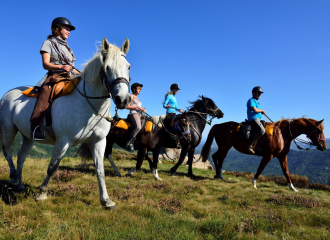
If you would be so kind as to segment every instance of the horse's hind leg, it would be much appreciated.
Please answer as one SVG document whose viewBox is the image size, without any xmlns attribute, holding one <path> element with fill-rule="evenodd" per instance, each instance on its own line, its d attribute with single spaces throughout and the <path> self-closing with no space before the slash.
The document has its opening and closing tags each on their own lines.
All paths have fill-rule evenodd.
<svg viewBox="0 0 330 240">
<path fill-rule="evenodd" d="M 150 170 L 152 171 L 153 169 L 153 162 L 150 158 L 148 154 L 148 151 L 145 156 L 145 159 L 148 161 Z"/>
<path fill-rule="evenodd" d="M 218 151 L 212 155 L 212 157 L 216 170 L 216 174 L 215 178 L 219 178 L 224 181 L 226 182 L 226 181 L 223 176 L 222 171 L 222 169 L 223 163 L 227 155 L 230 148 L 221 148 L 219 147 Z"/>
<path fill-rule="evenodd" d="M 116 176 L 121 177 L 120 171 L 119 170 L 113 161 L 112 157 L 112 153 L 109 153 L 107 157 L 110 163 L 114 169 L 116 173 Z"/>
<path fill-rule="evenodd" d="M 17 161 L 17 171 L 19 183 L 18 188 L 20 191 L 24 191 L 25 189 L 25 188 L 22 184 L 22 171 L 24 162 L 27 156 L 27 155 L 33 146 L 34 144 L 34 142 L 23 135 L 22 134 L 23 140 L 20 151 L 18 152 Z"/>
<path fill-rule="evenodd" d="M 0 136 L 2 143 L 2 149 L 5 157 L 9 165 L 10 169 L 10 179 L 8 183 L 16 187 L 19 183 L 18 175 L 13 162 L 12 155 L 12 146 L 16 136 L 18 129 L 13 125 L 10 126 L 3 126 L 1 127 L 6 129 L 5 131 L 1 131 L 1 136 Z"/>
<path fill-rule="evenodd" d="M 256 181 L 266 166 L 270 161 L 273 157 L 273 155 L 271 154 L 267 155 L 264 155 L 260 163 L 256 174 L 255 175 L 255 176 L 252 181 L 254 188 L 258 189 L 257 188 L 256 185 Z"/>
<path fill-rule="evenodd" d="M 64 156 L 69 146 L 68 142 L 61 139 L 57 140 L 54 146 L 50 163 L 47 172 L 47 174 L 43 182 L 40 187 L 40 193 L 38 197 L 35 199 L 38 201 L 47 199 L 47 195 L 49 182 L 56 172 L 58 168 L 60 162 Z M 102 160 L 104 156 L 103 154 L 102 158 Z"/>
<path fill-rule="evenodd" d="M 282 156 L 278 157 L 283 173 L 288 183 L 289 188 L 294 191 L 297 192 L 298 192 L 294 187 L 291 180 L 289 173 L 288 165 L 287 160 L 287 156 L 285 155 L 286 156 Z"/>
</svg>

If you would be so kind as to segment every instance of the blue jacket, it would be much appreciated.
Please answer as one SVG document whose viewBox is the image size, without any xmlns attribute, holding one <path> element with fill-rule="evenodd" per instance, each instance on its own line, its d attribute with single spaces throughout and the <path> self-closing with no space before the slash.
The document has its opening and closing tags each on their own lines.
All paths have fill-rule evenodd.
<svg viewBox="0 0 330 240">
<path fill-rule="evenodd" d="M 248 121 L 251 121 L 257 118 L 260 119 L 262 118 L 262 114 L 261 113 L 257 113 L 252 110 L 251 107 L 256 107 L 257 109 L 261 109 L 260 108 L 259 104 L 257 100 L 253 98 L 250 98 L 247 103 L 247 113 Z"/>
<path fill-rule="evenodd" d="M 168 107 L 166 111 L 167 115 L 169 113 L 177 113 L 175 112 L 180 110 L 179 109 L 177 105 L 177 101 L 174 95 L 167 94 L 166 98 L 163 106 L 165 109 L 168 104 L 172 106 L 169 109 Z"/>
</svg>

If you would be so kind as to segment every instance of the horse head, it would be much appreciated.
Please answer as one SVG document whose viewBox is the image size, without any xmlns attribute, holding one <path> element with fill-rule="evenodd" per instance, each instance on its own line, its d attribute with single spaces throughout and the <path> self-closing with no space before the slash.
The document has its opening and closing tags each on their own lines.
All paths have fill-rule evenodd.
<svg viewBox="0 0 330 240">
<path fill-rule="evenodd" d="M 190 123 L 186 112 L 185 112 L 180 115 L 177 116 L 174 121 L 174 129 L 175 133 L 179 136 L 180 139 L 184 141 L 184 144 L 189 144 L 191 140 L 191 135 L 189 125 Z"/>
<path fill-rule="evenodd" d="M 120 50 L 117 46 L 115 46 L 110 44 L 104 36 L 102 43 L 101 57 L 100 55 L 102 66 L 101 72 L 102 74 L 102 80 L 104 88 L 111 94 L 115 104 L 117 108 L 121 109 L 125 109 L 131 101 L 131 99 L 129 95 L 130 91 L 130 80 L 129 71 L 131 66 L 126 59 L 126 55 L 129 49 L 130 44 L 128 38 L 126 38 Z"/>
<path fill-rule="evenodd" d="M 213 117 L 217 117 L 219 119 L 223 117 L 224 116 L 223 112 L 219 109 L 213 101 L 212 99 L 205 97 L 203 95 L 201 96 L 205 109 L 206 109 L 206 113 Z"/>
<path fill-rule="evenodd" d="M 326 140 L 323 131 L 324 127 L 322 123 L 324 120 L 324 119 L 320 121 L 316 121 L 309 127 L 311 128 L 309 132 L 306 134 L 308 139 L 309 138 L 312 141 L 313 145 L 317 147 L 318 150 L 322 151 L 326 150 L 327 146 Z"/>
</svg>

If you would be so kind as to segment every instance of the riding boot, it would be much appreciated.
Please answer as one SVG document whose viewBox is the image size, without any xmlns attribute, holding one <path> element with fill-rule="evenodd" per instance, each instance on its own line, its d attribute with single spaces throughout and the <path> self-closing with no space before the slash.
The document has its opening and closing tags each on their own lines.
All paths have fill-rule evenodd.
<svg viewBox="0 0 330 240">
<path fill-rule="evenodd" d="M 133 151 L 134 153 L 134 149 L 133 140 L 135 138 L 132 138 L 127 142 L 126 146 L 126 150 L 132 153 Z"/>
<path fill-rule="evenodd" d="M 257 133 L 251 137 L 250 138 L 248 141 L 248 144 L 244 147 L 250 152 L 248 153 L 255 154 L 254 148 L 258 140 L 262 135 L 261 132 L 259 132 Z"/>
<path fill-rule="evenodd" d="M 44 140 L 45 138 L 45 134 L 41 131 L 40 126 L 35 124 L 31 123 L 31 138 L 34 140 Z"/>
</svg>

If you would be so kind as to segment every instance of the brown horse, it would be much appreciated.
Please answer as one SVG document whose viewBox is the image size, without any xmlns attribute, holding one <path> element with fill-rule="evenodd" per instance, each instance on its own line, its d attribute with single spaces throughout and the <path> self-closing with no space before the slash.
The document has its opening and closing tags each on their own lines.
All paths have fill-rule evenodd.
<svg viewBox="0 0 330 240">
<path fill-rule="evenodd" d="M 326 150 L 327 146 L 323 132 L 323 120 L 319 121 L 305 118 L 300 118 L 291 120 L 283 119 L 273 124 L 268 122 L 273 128 L 273 135 L 265 135 L 261 137 L 257 145 L 261 147 L 263 154 L 263 156 L 257 171 L 252 182 L 256 189 L 256 181 L 263 170 L 273 157 L 277 157 L 279 161 L 285 177 L 291 190 L 297 191 L 292 184 L 289 174 L 287 159 L 287 154 L 289 153 L 291 141 L 293 140 L 302 134 L 306 134 L 307 138 L 311 140 L 310 144 L 317 147 L 318 150 L 322 151 Z M 201 157 L 205 162 L 209 155 L 210 150 L 214 137 L 218 146 L 218 149 L 212 156 L 216 170 L 216 177 L 220 178 L 225 181 L 222 175 L 222 171 L 221 171 L 224 160 L 229 150 L 232 146 L 241 153 L 249 154 L 245 147 L 247 140 L 240 140 L 238 137 L 238 133 L 237 129 L 240 123 L 234 122 L 225 122 L 227 123 L 217 124 L 212 127 L 209 133 L 207 140 L 202 149 Z"/>
<path fill-rule="evenodd" d="M 171 137 L 167 138 L 170 134 L 173 134 L 178 138 L 182 144 L 189 144 L 191 140 L 190 123 L 187 114 L 185 113 L 178 115 L 173 119 L 172 116 L 166 115 L 165 119 L 161 120 L 157 117 L 150 119 L 155 123 L 151 132 L 146 132 L 143 128 L 135 138 L 134 145 L 135 150 L 138 150 L 136 168 L 129 171 L 128 176 L 140 170 L 143 162 L 148 151 L 153 151 L 153 162 L 148 159 L 150 168 L 152 171 L 156 180 L 161 180 L 158 175 L 157 167 L 159 154 L 162 146 L 166 141 L 175 142 Z M 115 143 L 120 147 L 125 148 L 131 134 L 132 128 L 126 130 L 116 127 L 118 120 L 112 122 L 110 131 L 106 137 L 107 141 L 105 155 L 115 170 L 118 176 L 121 176 L 119 171 L 112 159 L 112 148 Z M 87 144 L 81 144 L 78 150 L 78 154 L 82 157 L 83 161 L 91 157 L 91 151 Z"/>
</svg>

